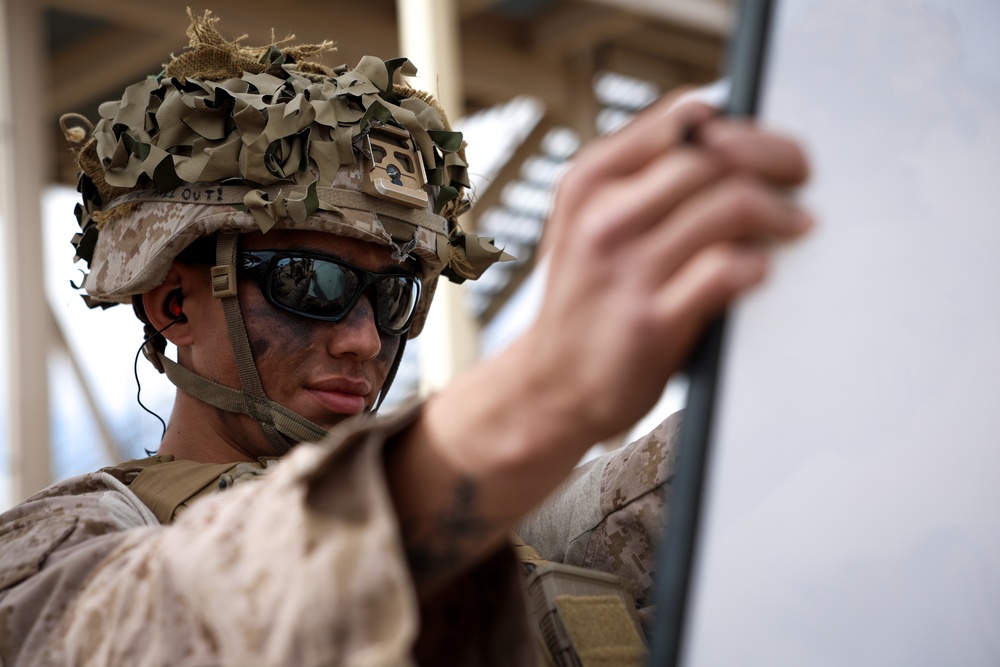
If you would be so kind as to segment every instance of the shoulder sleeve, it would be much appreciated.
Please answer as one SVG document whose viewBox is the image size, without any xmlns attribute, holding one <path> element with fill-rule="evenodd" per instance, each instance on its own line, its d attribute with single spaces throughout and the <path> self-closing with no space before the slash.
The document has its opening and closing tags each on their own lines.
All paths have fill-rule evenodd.
<svg viewBox="0 0 1000 667">
<path fill-rule="evenodd" d="M 683 414 L 678 412 L 671 415 L 648 434 L 581 467 L 537 509 L 523 520 L 517 529 L 519 535 L 547 559 L 617 574 L 630 581 L 637 604 L 642 608 L 651 607 L 655 575 L 656 548 L 667 519 L 667 490 L 673 479 L 678 453 L 677 445 Z"/>
<path fill-rule="evenodd" d="M 411 665 L 420 614 L 384 474 L 383 451 L 385 442 L 415 419 L 417 407 L 395 415 L 354 426 L 318 445 L 300 444 L 265 480 L 235 487 L 197 503 L 170 526 L 134 530 L 96 569 L 65 616 L 63 629 L 47 657 L 52 663 L 93 664 Z M 521 599 L 513 559 L 502 553 L 501 576 L 487 578 L 508 605 Z M 521 628 L 523 606 L 496 634 L 525 643 L 525 635 L 509 636 L 511 626 Z M 496 557 L 472 574 L 472 581 L 497 568 Z"/>
<path fill-rule="evenodd" d="M 57 484 L 33 496 L 0 517 L 0 664 L 27 664 L 50 644 L 65 610 L 76 597 L 93 569 L 121 544 L 128 529 L 156 524 L 155 518 L 119 481 L 101 473 L 93 473 Z"/>
</svg>

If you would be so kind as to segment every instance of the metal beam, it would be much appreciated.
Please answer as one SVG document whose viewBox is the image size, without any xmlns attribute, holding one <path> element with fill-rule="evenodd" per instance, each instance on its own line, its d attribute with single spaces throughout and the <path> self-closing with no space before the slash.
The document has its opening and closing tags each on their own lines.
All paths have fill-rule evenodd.
<svg viewBox="0 0 1000 667">
<path fill-rule="evenodd" d="M 398 23 L 400 27 L 401 50 L 419 64 L 421 77 L 413 84 L 435 94 L 449 116 L 456 120 L 464 111 L 460 61 L 458 9 L 455 0 L 397 0 Z M 426 393 L 443 387 L 455 375 L 478 357 L 478 333 L 476 324 L 465 306 L 465 296 L 461 286 L 439 279 L 432 309 L 426 322 L 420 347 L 421 389 Z"/>
<path fill-rule="evenodd" d="M 734 2 L 730 0 L 588 0 L 589 2 L 613 7 L 619 10 L 625 10 L 671 23 L 696 29 L 720 36 L 724 36 L 730 33 L 734 17 Z"/>
<path fill-rule="evenodd" d="M 0 51 L 0 205 L 5 233 L 4 254 L 7 273 L 5 281 L 9 351 L 9 406 L 8 438 L 11 478 L 11 499 L 16 501 L 48 485 L 51 480 L 47 351 L 49 315 L 44 286 L 41 222 L 41 193 L 44 181 L 47 139 L 42 126 L 46 115 L 38 112 L 46 91 L 41 9 L 33 3 L 14 0 L 2 0 L 0 35 L 6 38 Z"/>
<path fill-rule="evenodd" d="M 582 5 L 562 5 L 533 23 L 531 30 L 531 39 L 534 55 L 540 58 L 559 61 L 593 51 L 595 47 L 599 47 L 617 38 L 624 38 L 642 26 L 643 21 L 640 16 L 615 10 L 602 6 L 586 4 Z"/>
</svg>

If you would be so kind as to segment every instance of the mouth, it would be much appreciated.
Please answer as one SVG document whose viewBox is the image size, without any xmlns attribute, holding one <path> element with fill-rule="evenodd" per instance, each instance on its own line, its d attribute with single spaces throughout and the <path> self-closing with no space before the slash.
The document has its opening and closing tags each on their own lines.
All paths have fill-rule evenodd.
<svg viewBox="0 0 1000 667">
<path fill-rule="evenodd" d="M 310 384 L 304 388 L 307 394 L 327 412 L 342 415 L 353 415 L 363 413 L 367 406 L 367 397 L 371 392 L 371 387 L 369 383 L 362 381 L 342 378 Z"/>
</svg>

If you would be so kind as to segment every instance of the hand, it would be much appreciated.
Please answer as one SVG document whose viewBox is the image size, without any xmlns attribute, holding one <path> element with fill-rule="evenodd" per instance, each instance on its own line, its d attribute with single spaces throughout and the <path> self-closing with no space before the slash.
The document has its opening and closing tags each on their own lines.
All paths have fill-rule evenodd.
<svg viewBox="0 0 1000 667">
<path fill-rule="evenodd" d="M 679 369 L 706 324 L 735 297 L 764 279 L 771 243 L 800 236 L 811 224 L 809 216 L 787 198 L 781 188 L 800 184 L 809 172 L 802 152 L 792 141 L 761 131 L 746 122 L 718 119 L 710 107 L 695 103 L 680 105 L 665 99 L 620 131 L 585 148 L 559 186 L 545 241 L 551 255 L 549 281 L 540 316 L 527 335 L 533 360 L 530 368 L 551 380 L 542 390 L 577 436 L 593 442 L 626 429 L 653 406 L 669 376 Z M 693 142 L 681 139 L 693 127 Z"/>
</svg>

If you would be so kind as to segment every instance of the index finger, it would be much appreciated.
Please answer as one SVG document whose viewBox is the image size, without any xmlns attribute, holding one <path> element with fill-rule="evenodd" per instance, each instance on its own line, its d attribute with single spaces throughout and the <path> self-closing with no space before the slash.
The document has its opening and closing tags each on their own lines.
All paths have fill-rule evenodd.
<svg viewBox="0 0 1000 667">
<path fill-rule="evenodd" d="M 716 119 L 698 126 L 693 139 L 696 144 L 706 149 L 730 169 L 752 171 L 775 185 L 784 186 L 797 186 L 809 177 L 809 164 L 799 143 L 787 137 L 763 131 L 747 120 Z"/>
<path fill-rule="evenodd" d="M 718 113 L 713 107 L 697 101 L 677 102 L 680 92 L 657 101 L 639 113 L 633 120 L 616 132 L 593 142 L 581 152 L 576 164 L 577 169 L 596 179 L 627 175 L 639 170 L 673 147 L 683 142 L 691 129 L 700 125 Z"/>
</svg>

